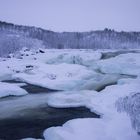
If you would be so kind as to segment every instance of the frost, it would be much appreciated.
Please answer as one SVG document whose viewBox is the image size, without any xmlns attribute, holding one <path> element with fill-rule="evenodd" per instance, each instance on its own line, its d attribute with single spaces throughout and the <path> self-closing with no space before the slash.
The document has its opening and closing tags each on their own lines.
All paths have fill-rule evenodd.
<svg viewBox="0 0 140 140">
<path fill-rule="evenodd" d="M 134 93 L 131 95 L 127 96 L 124 98 L 117 99 L 119 100 L 116 102 L 116 104 L 118 111 L 125 112 L 130 116 L 133 128 L 138 132 L 140 132 L 140 93 Z"/>
</svg>

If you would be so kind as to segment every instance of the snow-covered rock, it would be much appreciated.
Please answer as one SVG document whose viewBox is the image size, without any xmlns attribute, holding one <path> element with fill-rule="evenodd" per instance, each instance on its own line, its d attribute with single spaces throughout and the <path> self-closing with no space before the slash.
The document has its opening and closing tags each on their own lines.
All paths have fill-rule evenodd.
<svg viewBox="0 0 140 140">
<path fill-rule="evenodd" d="M 38 68 L 36 68 L 27 73 L 18 73 L 14 75 L 13 74 L 13 78 L 20 80 L 25 81 L 29 83 L 53 89 L 62 90 L 70 90 L 74 89 L 87 81 L 91 78 L 95 76 L 99 75 L 95 72 L 87 69 L 86 67 L 75 64 L 64 64 L 66 63 L 58 64 L 54 65 L 46 64 L 39 63 Z"/>
<path fill-rule="evenodd" d="M 4 83 L 5 82 L 0 82 L 0 98 L 8 96 L 20 96 L 28 94 L 25 90 L 16 85 L 12 84 Z"/>
</svg>

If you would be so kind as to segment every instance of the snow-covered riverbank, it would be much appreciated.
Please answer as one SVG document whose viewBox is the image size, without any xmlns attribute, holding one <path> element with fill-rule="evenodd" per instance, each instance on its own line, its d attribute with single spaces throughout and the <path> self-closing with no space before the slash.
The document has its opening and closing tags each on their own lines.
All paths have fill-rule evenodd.
<svg viewBox="0 0 140 140">
<path fill-rule="evenodd" d="M 16 114 L 18 115 L 21 110 L 32 106 L 34 108 L 40 104 L 45 103 L 51 107 L 58 108 L 83 107 L 89 108 L 91 112 L 95 112 L 101 116 L 100 120 L 96 118 L 75 119 L 67 122 L 62 126 L 58 127 L 52 127 L 45 130 L 43 134 L 45 140 L 120 140 L 140 140 L 139 130 L 132 127 L 134 121 L 130 121 L 137 115 L 137 123 L 140 124 L 139 114 L 140 110 L 138 107 L 137 113 L 130 114 L 131 110 L 128 114 L 117 112 L 123 103 L 122 97 L 123 98 L 137 94 L 140 94 L 140 54 L 138 50 L 123 54 L 116 53 L 115 57 L 110 57 L 107 59 L 102 59 L 103 53 L 107 53 L 107 51 L 80 50 L 50 50 L 34 51 L 22 50 L 20 53 L 15 55 L 10 58 L 0 58 L 0 81 L 1 93 L 0 97 L 5 97 L 11 95 L 17 96 L 21 95 L 25 95 L 25 97 L 13 98 L 10 100 L 4 99 L 0 99 L 0 104 L 4 107 L 0 109 L 0 120 L 11 117 Z M 62 91 L 52 93 L 45 95 L 37 95 L 33 96 L 21 87 L 27 83 L 49 89 L 58 90 Z M 5 80 L 16 80 L 22 83 L 10 83 L 2 82 Z M 8 89 L 3 87 L 7 85 Z M 119 102 L 120 98 L 122 102 Z"/>
</svg>

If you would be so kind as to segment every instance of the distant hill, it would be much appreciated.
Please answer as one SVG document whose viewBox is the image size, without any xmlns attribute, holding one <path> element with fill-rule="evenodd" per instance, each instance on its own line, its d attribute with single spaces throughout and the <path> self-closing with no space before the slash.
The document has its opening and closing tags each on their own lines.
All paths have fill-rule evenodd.
<svg viewBox="0 0 140 140">
<path fill-rule="evenodd" d="M 140 48 L 140 32 L 123 32 L 125 31 L 119 32 L 115 31 L 107 28 L 101 31 L 80 32 L 64 32 L 60 33 L 47 30 L 41 28 L 26 26 L 17 25 L 10 23 L 0 21 L 0 56 L 3 55 L 17 51 L 24 47 L 31 48 L 39 48 L 43 47 L 48 48 L 69 49 L 69 48 L 74 49 L 121 49 L 136 48 Z"/>
</svg>

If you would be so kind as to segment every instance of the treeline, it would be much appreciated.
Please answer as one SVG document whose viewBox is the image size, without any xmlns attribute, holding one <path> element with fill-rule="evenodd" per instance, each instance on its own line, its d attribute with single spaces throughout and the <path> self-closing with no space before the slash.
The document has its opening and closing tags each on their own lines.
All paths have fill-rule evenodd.
<svg viewBox="0 0 140 140">
<path fill-rule="evenodd" d="M 5 22 L 0 22 L 0 55 L 3 51 L 3 50 L 9 53 L 20 49 L 23 47 L 31 48 L 34 47 L 36 48 L 41 47 L 49 48 L 68 49 L 70 48 L 75 49 L 80 49 L 78 48 L 85 49 L 115 49 L 136 48 L 140 48 L 140 32 L 117 32 L 113 30 L 107 28 L 102 31 L 79 32 L 64 32 L 60 33 L 42 29 L 40 28 L 25 26 L 17 25 Z"/>
</svg>

